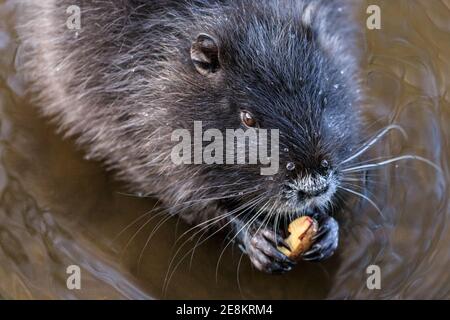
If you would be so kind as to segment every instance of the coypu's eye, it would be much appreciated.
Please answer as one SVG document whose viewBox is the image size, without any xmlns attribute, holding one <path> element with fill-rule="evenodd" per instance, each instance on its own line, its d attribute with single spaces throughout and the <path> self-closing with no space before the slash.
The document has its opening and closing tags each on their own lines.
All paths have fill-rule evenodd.
<svg viewBox="0 0 450 320">
<path fill-rule="evenodd" d="M 192 44 L 191 49 L 191 59 L 197 71 L 201 74 L 205 76 L 212 74 L 218 71 L 220 67 L 219 56 L 219 48 L 214 38 L 206 34 L 200 34 L 197 38 Z"/>
<path fill-rule="evenodd" d="M 244 125 L 251 128 L 257 126 L 257 122 L 251 113 L 247 111 L 241 111 L 241 120 Z"/>
<path fill-rule="evenodd" d="M 321 164 L 322 168 L 327 169 L 331 166 L 330 165 L 328 161 L 324 159 L 324 160 L 321 161 Z"/>
</svg>

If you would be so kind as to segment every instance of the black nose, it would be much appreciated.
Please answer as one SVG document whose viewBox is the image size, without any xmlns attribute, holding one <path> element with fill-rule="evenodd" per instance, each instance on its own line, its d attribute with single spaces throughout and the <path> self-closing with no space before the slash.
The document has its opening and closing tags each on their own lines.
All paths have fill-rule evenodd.
<svg viewBox="0 0 450 320">
<path fill-rule="evenodd" d="M 319 189 L 307 190 L 299 190 L 298 192 L 298 196 L 300 200 L 305 199 L 317 197 L 324 194 L 328 191 L 329 187 L 328 185 L 324 187 Z"/>
</svg>

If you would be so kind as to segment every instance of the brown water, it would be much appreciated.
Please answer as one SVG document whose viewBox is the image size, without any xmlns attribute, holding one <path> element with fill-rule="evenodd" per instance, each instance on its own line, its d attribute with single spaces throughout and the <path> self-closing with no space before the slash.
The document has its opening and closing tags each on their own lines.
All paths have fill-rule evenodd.
<svg viewBox="0 0 450 320">
<path fill-rule="evenodd" d="M 421 162 L 404 162 L 378 169 L 370 196 L 382 210 L 384 219 L 369 202 L 353 200 L 351 207 L 341 218 L 342 232 L 339 253 L 330 260 L 320 264 L 303 263 L 287 276 L 271 276 L 256 272 L 237 250 L 227 250 L 221 261 L 216 278 L 216 267 L 224 237 L 216 237 L 197 248 L 194 256 L 183 260 L 171 279 L 165 298 L 273 298 L 290 299 L 325 298 L 450 298 L 450 205 L 449 200 L 450 76 L 450 0 L 399 1 L 369 1 L 382 8 L 382 30 L 366 31 L 366 82 L 370 98 L 364 109 L 372 133 L 391 122 L 402 125 L 410 136 L 407 141 L 395 132 L 374 147 L 372 156 L 411 154 L 427 157 L 443 168 L 441 174 Z M 174 219 L 162 224 L 143 252 L 148 235 L 158 226 L 159 216 L 135 235 L 143 223 L 136 223 L 121 233 L 135 218 L 152 209 L 155 204 L 152 200 L 129 196 L 99 164 L 83 158 L 82 151 L 76 149 L 72 141 L 63 140 L 55 131 L 55 127 L 40 118 L 24 91 L 24 83 L 15 68 L 19 47 L 14 30 L 14 1 L 0 0 L 0 298 L 51 299 L 73 298 L 102 299 L 143 299 L 164 297 L 162 289 L 170 261 L 174 253 L 174 241 L 188 228 Z M 73 264 L 80 266 L 82 274 L 82 289 L 71 291 L 66 288 L 66 267 Z M 382 274 L 381 290 L 370 291 L 366 285 L 366 268 L 373 264 L 380 266 Z M 365 29 L 365 20 L 360 27 Z"/>
</svg>

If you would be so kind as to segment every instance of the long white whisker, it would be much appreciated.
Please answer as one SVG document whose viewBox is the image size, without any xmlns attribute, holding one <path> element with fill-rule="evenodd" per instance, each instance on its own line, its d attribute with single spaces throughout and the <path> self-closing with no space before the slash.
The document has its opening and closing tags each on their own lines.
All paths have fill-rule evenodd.
<svg viewBox="0 0 450 320">
<path fill-rule="evenodd" d="M 177 207 L 182 207 L 172 214 L 173 217 L 178 211 L 185 210 L 193 206 L 200 202 L 205 201 L 217 200 L 229 198 L 236 196 L 233 194 L 231 195 L 226 195 L 221 198 L 202 198 L 184 202 L 176 204 L 170 208 L 166 208 L 162 209 L 158 207 L 157 209 L 156 207 L 159 201 L 159 199 L 155 204 L 151 210 L 143 214 L 134 220 L 117 235 L 113 240 L 113 242 L 117 240 L 123 233 L 135 224 L 141 220 L 155 211 L 162 210 L 157 214 L 146 221 L 129 240 L 124 248 L 126 249 L 140 231 L 155 217 L 159 216 L 163 213 L 168 212 L 173 209 Z M 259 190 L 261 188 L 257 187 L 246 191 L 242 194 L 240 196 L 248 195 Z M 191 204 L 187 207 L 186 204 Z"/>
<path fill-rule="evenodd" d="M 263 212 L 264 209 L 267 205 L 269 201 L 267 201 L 262 207 L 255 215 L 255 216 L 250 219 L 249 220 L 243 227 L 237 231 L 234 237 L 229 240 L 227 244 L 223 249 L 218 259 L 218 261 L 216 267 L 216 281 L 217 283 L 218 275 L 218 271 L 221 259 L 227 248 L 236 238 L 239 234 L 241 232 L 245 229 L 246 226 L 250 226 L 254 221 L 256 221 Z"/>
<path fill-rule="evenodd" d="M 339 165 L 341 165 L 351 161 L 364 153 L 390 131 L 396 129 L 394 130 L 399 130 L 405 138 L 406 139 L 407 139 L 407 135 L 405 131 L 401 126 L 397 125 L 389 125 L 372 139 L 367 143 L 365 145 L 362 149 L 353 155 L 341 162 Z"/>
<path fill-rule="evenodd" d="M 120 256 L 122 260 L 122 258 L 124 255 L 126 250 L 133 241 L 142 230 L 154 219 L 163 215 L 164 215 L 164 212 L 160 212 L 160 213 L 154 215 L 148 218 L 146 222 L 141 226 L 138 229 L 133 235 L 127 242 L 121 252 Z M 162 218 L 160 221 L 164 219 L 166 218 Z"/>
<path fill-rule="evenodd" d="M 179 209 L 174 213 L 171 215 L 175 215 L 178 212 L 185 210 L 194 206 L 199 202 L 202 201 L 209 201 L 209 199 L 201 199 L 197 201 L 190 201 L 191 204 L 189 206 L 183 207 Z M 240 197 L 249 195 L 258 191 L 262 188 L 258 187 L 257 188 L 246 190 L 245 191 L 240 193 Z M 173 210 L 174 207 L 180 206 L 190 202 L 186 202 L 184 203 L 180 203 L 176 205 L 169 208 L 168 210 Z M 181 238 L 180 236 L 174 244 L 174 247 Z M 197 225 L 192 228 L 193 229 L 194 229 L 198 227 L 200 225 Z M 178 224 L 180 219 L 178 219 L 177 224 L 177 228 L 178 226 Z M 191 229 L 185 232 L 186 233 L 192 230 Z M 183 233 L 182 237 L 184 235 Z"/>
<path fill-rule="evenodd" d="M 237 196 L 237 195 L 233 193 L 231 194 L 227 194 L 221 197 L 203 198 L 187 201 L 184 202 L 180 204 L 176 204 L 175 206 L 184 205 L 192 203 L 197 203 L 203 201 L 213 201 L 226 199 L 231 198 L 233 198 Z M 252 188 L 245 191 L 251 192 L 256 191 L 260 189 L 259 185 L 258 187 Z M 242 194 L 238 196 L 241 196 L 246 194 Z"/>
<path fill-rule="evenodd" d="M 152 217 L 151 217 L 140 227 L 138 229 L 134 234 L 127 242 L 122 252 L 121 257 L 124 253 L 128 247 L 131 243 L 142 230 L 155 218 L 162 215 L 170 210 L 173 210 L 174 207 L 180 206 L 185 204 L 186 203 L 182 203 L 169 208 L 163 209 L 162 211 Z M 197 199 L 197 201 L 190 201 L 191 205 L 184 207 L 182 207 L 179 209 L 173 214 L 168 217 L 171 217 L 175 216 L 175 213 L 193 206 L 199 202 L 200 201 L 207 201 L 204 199 Z M 142 218 L 160 208 L 155 208 L 156 204 L 155 205 L 152 210 L 151 210 L 145 214 L 144 214 Z M 153 235 L 153 231 L 151 235 L 147 240 L 144 249 L 148 245 L 149 239 L 151 239 Z M 246 195 L 250 194 L 259 190 L 260 189 L 255 189 L 257 190 L 253 190 L 246 193 L 244 194 Z M 131 226 L 132 225 L 136 223 L 142 219 L 136 219 L 136 221 L 132 222 Z M 163 218 L 160 222 L 164 219 L 163 223 L 164 223 L 170 219 L 168 219 Z M 142 257 L 142 255 L 140 255 L 139 260 L 139 264 Z M 159 221 L 156 227 L 157 229 L 159 225 Z"/>
<path fill-rule="evenodd" d="M 236 276 L 238 288 L 242 299 L 244 299 L 244 298 L 241 286 L 239 274 L 242 260 L 244 256 L 244 252 L 242 252 L 239 259 L 237 267 L 237 276 Z"/>
<path fill-rule="evenodd" d="M 123 233 L 134 225 L 145 217 L 152 213 L 152 212 L 158 204 L 159 202 L 159 200 L 157 200 L 151 210 L 146 212 L 139 216 L 130 223 L 124 228 L 113 238 L 112 243 L 114 243 Z"/>
<path fill-rule="evenodd" d="M 199 227 L 201 227 L 198 231 L 196 231 L 193 235 L 183 242 L 183 244 L 179 246 L 178 250 L 174 254 L 170 264 L 169 265 L 169 271 L 171 265 L 173 261 L 181 250 L 187 243 L 189 240 L 194 238 L 198 234 L 204 230 L 206 230 L 212 225 L 232 215 L 236 212 L 243 209 L 243 211 L 231 220 L 231 221 L 217 231 L 223 230 L 222 229 L 239 216 L 246 212 L 256 203 L 262 200 L 264 194 L 263 194 L 234 210 L 226 214 L 218 220 L 216 219 L 210 219 L 210 223 L 202 227 L 200 225 L 204 225 L 204 223 L 197 225 L 185 232 L 182 236 L 186 235 L 189 232 L 194 230 Z M 181 238 L 180 237 L 176 242 Z M 200 245 L 202 244 L 197 244 Z"/>
<path fill-rule="evenodd" d="M 186 231 L 181 235 L 178 238 L 175 242 L 175 245 L 187 234 L 197 228 L 209 223 L 214 220 L 218 220 L 217 219 L 221 220 L 221 216 L 215 217 L 213 217 L 213 218 L 198 224 Z M 242 209 L 249 205 L 251 205 L 253 200 L 252 199 L 249 203 L 245 203 L 239 207 L 226 214 L 228 216 L 229 216 Z M 259 191 L 259 189 L 252 191 L 245 194 L 246 195 L 250 194 L 254 192 Z M 254 200 L 258 200 L 259 196 L 258 197 Z"/>
<path fill-rule="evenodd" d="M 374 201 L 373 201 L 368 197 L 358 192 L 341 186 L 336 186 L 339 188 L 353 194 L 361 197 L 366 200 L 377 210 L 380 215 L 384 220 L 386 219 L 379 207 L 378 207 Z"/>
<path fill-rule="evenodd" d="M 193 258 L 195 253 L 195 249 L 203 243 L 202 241 L 200 244 L 200 242 L 202 238 L 205 233 L 203 233 L 198 239 L 192 250 L 192 252 L 190 262 L 190 267 L 192 266 Z M 237 212 L 243 208 L 252 206 L 256 201 L 254 201 L 254 202 L 247 205 L 242 205 L 241 207 L 234 210 L 230 212 L 227 216 L 228 217 L 232 215 L 236 212 Z M 261 200 L 265 194 L 264 192 L 264 194 L 256 198 L 257 201 Z M 209 227 L 219 222 L 220 221 L 215 221 L 209 225 L 207 226 Z"/>
<path fill-rule="evenodd" d="M 262 202 L 264 198 L 265 192 L 256 198 L 252 200 L 250 204 L 247 204 L 247 206 L 242 212 L 238 214 L 220 228 L 210 235 L 199 244 L 198 245 L 202 244 L 212 237 L 241 216 L 253 207 L 257 205 Z M 167 290 L 171 279 L 179 266 L 186 256 L 190 253 L 192 249 L 182 256 L 180 260 L 174 267 L 171 272 L 170 270 L 175 258 L 178 254 L 181 249 L 187 242 L 185 241 L 181 247 L 177 250 L 170 263 L 164 282 L 163 290 L 164 294 Z"/>
<path fill-rule="evenodd" d="M 375 168 L 386 165 L 403 160 L 417 160 L 425 163 L 429 165 L 435 169 L 440 173 L 442 173 L 442 169 L 441 168 L 431 161 L 425 158 L 419 156 L 413 155 L 403 155 L 405 156 L 400 156 L 395 158 L 380 162 L 376 163 L 358 166 L 349 168 L 342 170 L 342 172 L 352 172 L 365 170 Z"/>
<path fill-rule="evenodd" d="M 169 284 L 171 280 L 177 269 L 186 256 L 190 253 L 192 249 L 182 256 L 178 263 L 177 263 L 171 271 L 170 270 L 175 258 L 178 254 L 178 253 L 181 249 L 181 247 L 180 247 L 176 254 L 173 257 L 169 265 L 168 271 L 167 271 L 164 283 L 163 291 L 165 296 L 165 292 L 168 290 Z M 227 223 L 205 239 L 199 245 L 206 241 L 219 232 L 224 228 L 246 212 L 249 208 L 248 208 L 237 215 Z M 184 246 L 186 242 L 182 245 Z M 259 200 L 262 201 L 262 199 Z"/>
<path fill-rule="evenodd" d="M 140 253 L 138 260 L 138 274 L 139 272 L 140 266 L 142 258 L 147 247 L 150 241 L 156 233 L 161 227 L 163 225 L 172 218 L 174 217 L 170 215 L 169 215 L 165 218 L 161 220 L 163 221 L 158 222 L 158 223 L 152 231 L 148 237 L 145 243 L 143 248 Z"/>
<path fill-rule="evenodd" d="M 393 156 L 381 156 L 369 159 L 362 160 L 364 161 L 353 162 L 350 164 L 348 165 L 354 166 L 358 166 L 372 163 L 376 161 L 382 161 L 390 159 Z M 341 170 L 344 170 L 350 168 L 349 166 L 343 166 Z"/>
</svg>

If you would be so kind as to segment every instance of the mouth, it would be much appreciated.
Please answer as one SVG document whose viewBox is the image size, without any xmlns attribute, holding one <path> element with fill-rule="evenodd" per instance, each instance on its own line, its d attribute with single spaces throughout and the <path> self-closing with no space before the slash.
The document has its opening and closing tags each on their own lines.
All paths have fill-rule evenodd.
<svg viewBox="0 0 450 320">
<path fill-rule="evenodd" d="M 329 174 L 323 176 L 321 175 L 311 175 L 311 174 L 296 178 L 286 183 L 284 193 L 288 202 L 293 202 L 300 207 L 312 207 L 317 206 L 321 208 L 330 204 L 332 196 L 336 191 L 338 183 L 337 173 L 329 172 Z"/>
<path fill-rule="evenodd" d="M 302 216 L 310 216 L 319 212 L 323 213 L 327 213 L 329 208 L 332 203 L 332 197 L 336 189 L 336 186 L 330 184 L 323 188 L 307 194 L 300 194 L 297 192 L 294 194 L 280 196 L 268 205 L 266 206 L 255 208 L 252 212 L 252 214 L 259 214 L 263 220 L 266 216 L 269 219 L 278 220 L 282 220 L 283 222 L 288 224 L 294 220 Z"/>
<path fill-rule="evenodd" d="M 301 201 L 309 200 L 320 197 L 320 196 L 324 195 L 329 191 L 330 187 L 330 185 L 327 185 L 323 186 L 319 187 L 321 188 L 317 188 L 306 190 L 298 190 L 297 195 L 298 200 Z"/>
<path fill-rule="evenodd" d="M 320 213 L 327 214 L 332 206 L 333 196 L 337 189 L 338 181 L 331 176 L 325 183 L 312 185 L 308 188 L 304 188 L 308 185 L 293 182 L 287 183 L 277 196 L 272 196 L 271 200 L 267 199 L 268 201 L 261 200 L 260 203 L 246 210 L 245 214 L 249 217 L 259 216 L 255 221 L 261 220 L 265 223 L 272 222 L 279 226 L 287 226 L 296 219 L 302 216 L 311 216 Z M 238 200 L 234 205 L 236 207 L 243 206 L 248 200 L 244 202 Z"/>
</svg>

